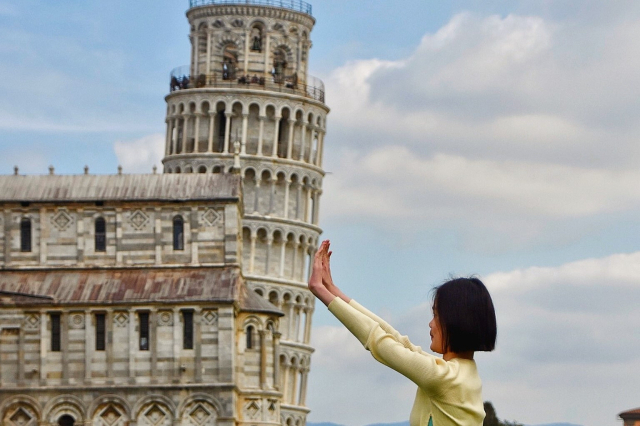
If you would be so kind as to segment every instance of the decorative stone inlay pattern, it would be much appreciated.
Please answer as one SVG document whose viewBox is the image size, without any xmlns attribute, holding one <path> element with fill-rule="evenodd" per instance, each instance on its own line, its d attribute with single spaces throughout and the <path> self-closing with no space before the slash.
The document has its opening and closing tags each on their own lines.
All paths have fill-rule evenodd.
<svg viewBox="0 0 640 426">
<path fill-rule="evenodd" d="M 10 418 L 9 420 L 16 426 L 25 426 L 29 423 L 32 418 L 33 417 L 22 408 L 19 408 Z"/>
<path fill-rule="evenodd" d="M 165 310 L 163 311 L 159 311 L 158 314 L 158 325 L 161 326 L 169 326 L 173 325 L 173 315 L 172 311 Z"/>
<path fill-rule="evenodd" d="M 36 329 L 39 327 L 40 323 L 40 318 L 39 314 L 28 314 L 25 318 L 24 325 L 25 323 L 25 328 L 31 330 Z"/>
<path fill-rule="evenodd" d="M 257 401 L 250 401 L 245 408 L 245 412 L 249 418 L 255 419 L 258 415 L 260 412 L 260 406 Z"/>
<path fill-rule="evenodd" d="M 83 329 L 84 327 L 84 316 L 83 314 L 75 313 L 70 316 L 69 320 L 69 324 L 70 328 L 75 329 Z"/>
<path fill-rule="evenodd" d="M 189 411 L 189 415 L 188 422 L 193 426 L 207 426 L 215 424 L 215 418 L 213 415 L 213 411 L 205 407 L 203 403 L 198 403 L 193 409 Z"/>
<path fill-rule="evenodd" d="M 131 214 L 129 218 L 129 222 L 133 227 L 134 229 L 138 230 L 142 230 L 146 225 L 149 221 L 149 217 L 144 212 L 140 210 L 136 210 Z"/>
<path fill-rule="evenodd" d="M 128 313 L 124 312 L 117 312 L 114 316 L 114 323 L 116 327 L 124 327 L 128 325 L 129 319 Z"/>
<path fill-rule="evenodd" d="M 61 210 L 51 217 L 51 221 L 54 226 L 61 231 L 65 230 L 73 223 L 73 219 L 66 211 Z"/>
<path fill-rule="evenodd" d="M 211 208 L 208 208 L 202 215 L 202 219 L 206 225 L 210 226 L 214 226 L 215 225 L 220 221 L 221 217 L 220 213 Z"/>
<path fill-rule="evenodd" d="M 215 325 L 217 322 L 218 315 L 216 310 L 203 310 L 202 319 L 204 324 L 207 325 Z"/>
<path fill-rule="evenodd" d="M 110 406 L 105 409 L 100 415 L 98 420 L 102 422 L 102 424 L 93 422 L 98 426 L 119 426 L 124 422 L 120 421 L 123 420 L 120 412 L 110 405 Z"/>
<path fill-rule="evenodd" d="M 275 400 L 269 400 L 269 404 L 267 414 L 269 419 L 272 420 L 277 420 L 277 401 Z"/>
<path fill-rule="evenodd" d="M 141 426 L 163 426 L 169 420 L 165 412 L 157 405 L 153 405 L 152 407 L 147 410 L 144 414 L 144 418 L 137 423 Z"/>
</svg>

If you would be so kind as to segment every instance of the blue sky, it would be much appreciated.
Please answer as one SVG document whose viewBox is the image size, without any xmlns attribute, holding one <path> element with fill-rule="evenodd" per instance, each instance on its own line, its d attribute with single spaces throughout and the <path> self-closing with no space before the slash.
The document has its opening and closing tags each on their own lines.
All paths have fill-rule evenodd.
<svg viewBox="0 0 640 426">
<path fill-rule="evenodd" d="M 616 413 L 640 405 L 636 392 L 640 358 L 637 300 L 640 296 L 640 220 L 640 120 L 640 4 L 633 1 L 603 2 L 599 0 L 441 1 L 328 0 L 312 2 L 317 24 L 312 34 L 311 73 L 324 79 L 330 108 L 324 165 L 327 170 L 321 207 L 321 224 L 333 244 L 336 281 L 353 297 L 383 316 L 416 341 L 428 347 L 429 290 L 452 274 L 479 274 L 492 291 L 498 311 L 499 341 L 497 352 L 477 356 L 486 398 L 494 402 L 499 416 L 531 424 L 565 421 L 586 426 L 617 425 Z M 22 173 L 45 173 L 51 163 L 58 173 L 81 173 L 85 163 L 93 173 L 114 173 L 120 163 L 126 172 L 150 172 L 161 156 L 169 71 L 189 62 L 187 0 L 0 2 L 0 173 L 9 174 L 17 164 Z M 414 386 L 376 364 L 320 305 L 314 316 L 314 356 L 308 397 L 312 421 L 332 421 L 350 426 L 406 420 L 413 398 Z"/>
</svg>

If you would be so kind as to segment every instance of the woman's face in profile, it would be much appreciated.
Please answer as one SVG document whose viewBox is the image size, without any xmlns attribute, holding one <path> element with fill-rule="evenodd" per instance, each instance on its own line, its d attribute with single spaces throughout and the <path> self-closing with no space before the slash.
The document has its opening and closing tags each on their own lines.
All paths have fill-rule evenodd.
<svg viewBox="0 0 640 426">
<path fill-rule="evenodd" d="M 429 324 L 430 331 L 431 341 L 430 349 L 435 353 L 444 354 L 442 332 L 436 311 L 434 307 L 433 312 L 433 318 Z"/>
</svg>

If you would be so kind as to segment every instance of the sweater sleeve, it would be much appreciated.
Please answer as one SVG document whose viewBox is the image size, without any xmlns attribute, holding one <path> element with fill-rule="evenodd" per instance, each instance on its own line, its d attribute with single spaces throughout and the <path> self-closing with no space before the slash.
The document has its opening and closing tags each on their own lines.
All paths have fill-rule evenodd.
<svg viewBox="0 0 640 426">
<path fill-rule="evenodd" d="M 430 394 L 439 394 L 448 381 L 455 379 L 455 372 L 451 371 L 447 361 L 424 352 L 417 346 L 411 344 L 406 336 L 402 336 L 389 325 L 353 300 L 348 304 L 339 298 L 335 298 L 329 305 L 329 309 L 378 361 L 402 374 Z"/>
<path fill-rule="evenodd" d="M 409 339 L 406 335 L 402 335 L 384 320 L 376 315 L 360 304 L 353 299 L 350 300 L 349 305 L 370 318 L 379 324 L 384 331 L 392 336 L 401 343 L 407 348 L 413 351 L 423 353 L 429 355 L 423 351 L 420 346 L 413 345 Z"/>
</svg>

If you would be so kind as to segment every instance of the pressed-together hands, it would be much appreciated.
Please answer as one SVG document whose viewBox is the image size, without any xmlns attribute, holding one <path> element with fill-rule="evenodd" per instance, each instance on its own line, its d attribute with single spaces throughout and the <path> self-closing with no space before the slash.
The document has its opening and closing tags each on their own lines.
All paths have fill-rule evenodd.
<svg viewBox="0 0 640 426">
<path fill-rule="evenodd" d="M 327 306 L 335 297 L 339 297 L 348 303 L 350 300 L 334 283 L 331 275 L 330 264 L 331 251 L 329 251 L 330 243 L 328 240 L 324 240 L 315 254 L 312 271 L 308 286 L 309 290 Z"/>
</svg>

